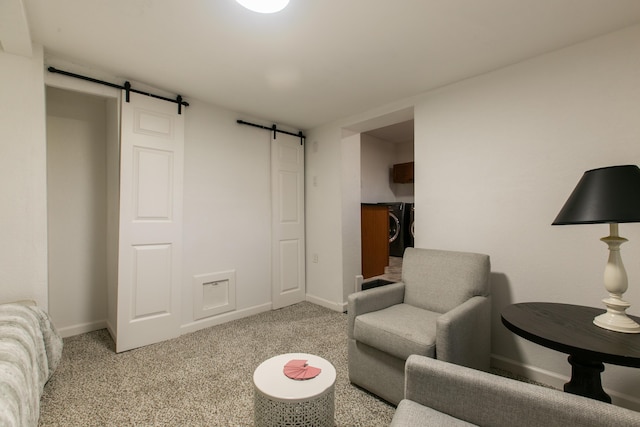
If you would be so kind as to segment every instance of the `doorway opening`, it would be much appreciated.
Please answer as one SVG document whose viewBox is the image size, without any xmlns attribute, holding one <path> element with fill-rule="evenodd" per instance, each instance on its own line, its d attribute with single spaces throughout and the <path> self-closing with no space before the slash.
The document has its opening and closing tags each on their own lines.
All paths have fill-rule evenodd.
<svg viewBox="0 0 640 427">
<path fill-rule="evenodd" d="M 414 228 L 413 224 L 414 202 L 414 183 L 413 174 L 415 161 L 414 152 L 414 120 L 410 119 L 389 125 L 369 130 L 361 134 L 360 156 L 361 172 L 361 202 L 363 206 L 372 205 L 385 205 L 388 209 L 388 219 L 384 224 L 384 230 L 374 230 L 366 229 L 372 225 L 363 223 L 361 232 L 363 236 L 373 233 L 380 234 L 384 233 L 388 240 L 388 257 L 384 266 L 380 265 L 377 270 L 378 274 L 371 276 L 363 275 L 363 288 L 370 281 L 389 281 L 396 282 L 401 280 L 403 249 L 413 246 Z M 379 255 L 369 253 L 371 247 L 363 244 L 362 249 L 363 264 L 370 257 L 379 257 Z"/>
<path fill-rule="evenodd" d="M 113 181 L 113 167 L 117 178 L 117 162 L 112 161 L 118 150 L 117 102 L 113 99 L 47 86 L 46 93 L 47 136 L 47 207 L 48 229 L 49 312 L 62 336 L 66 337 L 108 327 L 109 303 L 112 297 L 109 287 L 109 281 L 115 267 L 113 256 L 113 236 L 118 236 L 111 228 L 117 225 L 117 208 L 115 223 L 113 216 L 113 197 L 118 195 L 118 183 Z"/>
</svg>

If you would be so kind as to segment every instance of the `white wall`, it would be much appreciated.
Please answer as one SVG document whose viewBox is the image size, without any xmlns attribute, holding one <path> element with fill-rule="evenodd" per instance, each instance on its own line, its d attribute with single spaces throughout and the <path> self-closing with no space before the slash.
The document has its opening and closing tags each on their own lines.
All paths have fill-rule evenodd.
<svg viewBox="0 0 640 427">
<path fill-rule="evenodd" d="M 103 328 L 107 313 L 107 206 L 106 135 L 107 101 L 103 98 L 49 87 L 46 92 L 47 136 L 47 163 L 49 312 L 57 328 L 65 336 L 86 331 L 78 328 L 82 325 L 87 330 Z"/>
<path fill-rule="evenodd" d="M 597 306 L 606 295 L 601 281 L 607 254 L 606 245 L 597 240 L 609 233 L 605 225 L 551 227 L 551 223 L 585 170 L 607 165 L 640 163 L 640 109 L 640 25 L 618 32 L 533 59 L 429 93 L 309 131 L 319 141 L 320 149 L 330 152 L 336 157 L 318 160 L 308 156 L 308 169 L 319 175 L 334 173 L 334 164 L 341 161 L 339 128 L 356 128 L 376 117 L 415 106 L 415 160 L 416 246 L 490 253 L 492 262 L 493 330 L 492 350 L 494 362 L 561 387 L 571 373 L 565 355 L 515 337 L 500 322 L 499 311 L 510 303 L 528 301 L 551 301 Z M 607 365 L 602 378 L 615 403 L 640 409 L 640 370 Z M 623 255 L 630 278 L 630 289 L 625 295 L 632 304 L 630 314 L 640 313 L 640 225 L 622 224 L 621 233 L 631 241 L 623 246 Z M 327 221 L 308 208 L 307 224 L 310 243 L 326 251 L 339 250 L 345 244 L 318 231 L 327 228 Z M 313 200 L 312 208 L 335 203 L 343 196 L 327 193 L 322 200 Z M 326 271 L 342 270 L 341 262 L 325 266 Z M 314 284 L 320 278 L 312 270 L 307 279 Z M 343 287 L 349 285 L 330 282 L 327 286 Z"/>
<path fill-rule="evenodd" d="M 306 269 L 307 300 L 341 312 L 344 308 L 343 283 L 343 207 L 342 191 L 343 167 L 341 149 L 342 132 L 339 127 L 328 127 L 321 129 L 317 129 L 307 133 L 305 156 L 305 192 L 306 252 L 307 256 Z M 352 213 L 348 214 L 350 218 L 359 218 L 359 210 L 357 215 Z M 314 253 L 318 255 L 318 262 L 312 262 Z M 348 256 L 352 263 L 356 262 L 355 258 Z M 359 245 L 359 241 L 350 245 Z M 353 188 L 351 183 L 348 188 Z M 349 149 L 350 154 L 354 151 Z M 355 281 L 355 276 L 351 281 Z"/>
<path fill-rule="evenodd" d="M 370 203 L 393 202 L 397 201 L 394 191 L 390 172 L 397 161 L 396 144 L 372 136 L 367 134 L 361 134 L 361 149 L 360 153 L 361 169 L 361 199 L 362 203 Z"/>
<path fill-rule="evenodd" d="M 33 46 L 33 57 L 29 58 L 0 52 L 0 104 L 0 190 L 2 207 L 0 211 L 0 287 L 0 301 L 10 301 L 27 298 L 35 300 L 39 305 L 46 308 L 48 304 L 47 287 L 46 190 L 45 111 L 43 76 L 43 52 L 41 47 Z"/>
<path fill-rule="evenodd" d="M 184 216 L 184 249 L 182 310 L 184 327 L 190 330 L 239 316 L 237 312 L 217 319 L 207 319 L 191 324 L 193 308 L 192 276 L 231 270 L 236 270 L 236 310 L 244 315 L 255 311 L 270 309 L 271 293 L 271 220 L 270 159 L 270 133 L 253 127 L 236 124 L 238 117 L 236 113 L 189 99 L 190 106 L 186 110 L 185 137 Z"/>
<path fill-rule="evenodd" d="M 493 275 L 493 353 L 514 363 L 520 363 L 564 376 L 571 375 L 566 356 L 517 338 L 501 324 L 499 314 L 502 308 L 510 303 L 526 301 L 548 301 L 602 307 L 600 300 L 607 295 L 601 283 L 608 247 L 597 240 L 609 233 L 606 225 L 551 227 L 551 223 L 584 172 L 591 168 L 621 164 L 640 164 L 640 55 L 640 27 L 637 26 L 448 87 L 428 95 L 416 105 L 416 210 L 418 229 L 416 245 L 483 252 L 491 255 Z M 625 295 L 632 304 L 630 314 L 640 314 L 640 224 L 622 224 L 620 233 L 631 240 L 621 248 L 630 279 L 630 289 Z M 602 377 L 605 388 L 610 388 L 614 399 L 633 399 L 640 408 L 640 370 L 608 365 Z"/>
<path fill-rule="evenodd" d="M 401 142 L 396 144 L 396 163 L 402 163 L 414 161 L 415 157 L 414 152 L 414 141 L 408 142 Z"/>
<path fill-rule="evenodd" d="M 361 227 L 352 224 L 360 224 L 361 212 L 361 190 L 362 186 L 361 179 L 362 173 L 360 160 L 362 149 L 362 134 L 356 134 L 342 139 L 341 145 L 342 149 L 342 222 L 343 282 L 343 301 L 346 301 L 349 294 L 355 291 L 355 277 L 361 275 L 362 271 L 361 244 Z"/>
</svg>

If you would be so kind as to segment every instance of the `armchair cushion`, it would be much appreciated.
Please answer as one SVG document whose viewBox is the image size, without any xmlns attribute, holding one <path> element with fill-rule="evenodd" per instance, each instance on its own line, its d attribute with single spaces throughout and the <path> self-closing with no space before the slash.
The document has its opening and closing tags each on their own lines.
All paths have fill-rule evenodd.
<svg viewBox="0 0 640 427">
<path fill-rule="evenodd" d="M 401 359 L 407 359 L 412 353 L 430 357 L 435 357 L 436 332 L 436 320 L 441 314 L 414 307 L 407 304 L 398 304 L 387 308 L 357 316 L 355 320 L 354 331 L 354 336 L 356 340 Z"/>
</svg>

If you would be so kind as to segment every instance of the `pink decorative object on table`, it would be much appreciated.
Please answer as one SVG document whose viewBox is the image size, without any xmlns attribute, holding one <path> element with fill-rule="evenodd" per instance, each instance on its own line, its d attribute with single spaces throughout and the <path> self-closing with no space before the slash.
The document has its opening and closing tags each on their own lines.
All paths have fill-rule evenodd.
<svg viewBox="0 0 640 427">
<path fill-rule="evenodd" d="M 283 371 L 285 375 L 289 378 L 296 380 L 304 380 L 311 379 L 319 375 L 322 369 L 315 367 L 307 365 L 307 360 L 293 359 L 285 364 Z"/>
</svg>

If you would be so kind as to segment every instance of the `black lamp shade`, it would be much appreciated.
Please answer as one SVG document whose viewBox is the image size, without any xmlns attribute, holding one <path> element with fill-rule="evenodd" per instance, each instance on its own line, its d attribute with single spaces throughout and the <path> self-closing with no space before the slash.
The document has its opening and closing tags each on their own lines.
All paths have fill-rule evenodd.
<svg viewBox="0 0 640 427">
<path fill-rule="evenodd" d="M 640 222 L 640 169 L 635 165 L 625 165 L 600 168 L 586 171 L 552 224 L 554 225 Z"/>
</svg>

